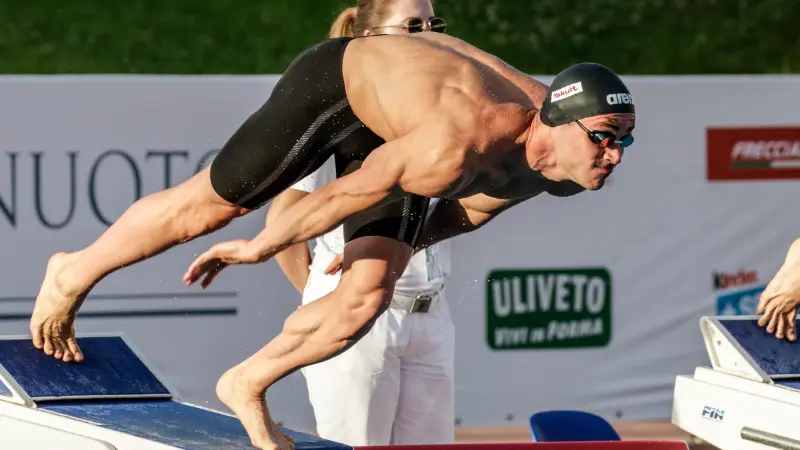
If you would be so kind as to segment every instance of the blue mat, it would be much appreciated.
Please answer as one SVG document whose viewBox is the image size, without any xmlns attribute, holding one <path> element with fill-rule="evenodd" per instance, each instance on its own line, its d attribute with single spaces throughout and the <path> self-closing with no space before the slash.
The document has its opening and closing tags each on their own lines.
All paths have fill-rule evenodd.
<svg viewBox="0 0 800 450">
<path fill-rule="evenodd" d="M 85 360 L 80 363 L 65 363 L 45 354 L 34 347 L 30 339 L 0 339 L 0 363 L 31 398 L 76 397 L 120 395 L 170 395 L 169 391 L 141 361 L 120 337 L 84 337 L 77 340 L 85 355 Z"/>
<path fill-rule="evenodd" d="M 776 379 L 775 384 L 789 388 L 797 390 L 800 390 L 800 379 L 789 379 L 787 380 L 777 380 Z"/>
<path fill-rule="evenodd" d="M 170 400 L 169 391 L 127 345 L 120 337 L 85 337 L 77 339 L 85 354 L 85 360 L 80 363 L 65 363 L 48 356 L 33 347 L 30 339 L 0 339 L 0 363 L 41 409 L 88 421 L 102 427 L 183 449 L 212 450 L 253 448 L 243 427 L 237 418 Z M 350 447 L 291 430 L 283 430 L 295 440 L 297 450 L 352 450 Z M 131 396 L 153 396 L 149 398 L 112 399 L 108 396 Z M 10 395 L 7 388 L 0 382 L 0 395 Z"/>
<path fill-rule="evenodd" d="M 184 449 L 213 450 L 253 449 L 243 427 L 236 418 L 168 400 L 140 400 L 131 401 L 76 402 L 54 403 L 41 406 L 47 410 L 91 421 L 103 427 Z M 351 447 L 283 428 L 283 431 L 295 440 L 297 450 L 352 450 Z"/>
<path fill-rule="evenodd" d="M 721 324 L 739 344 L 761 370 L 771 377 L 778 376 L 787 376 L 796 375 L 800 380 L 800 342 L 790 342 L 784 339 L 779 341 L 774 335 L 768 334 L 763 328 L 759 327 L 756 320 L 720 320 Z"/>
</svg>

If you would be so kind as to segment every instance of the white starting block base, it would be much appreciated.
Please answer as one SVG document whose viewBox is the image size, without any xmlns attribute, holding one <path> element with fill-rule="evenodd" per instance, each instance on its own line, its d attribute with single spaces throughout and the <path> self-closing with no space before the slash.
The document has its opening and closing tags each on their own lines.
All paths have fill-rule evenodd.
<svg viewBox="0 0 800 450">
<path fill-rule="evenodd" d="M 121 336 L 79 336 L 78 341 L 86 356 L 82 363 L 62 363 L 34 348 L 29 337 L 0 337 L 0 449 L 19 450 L 80 450 L 253 449 L 239 421 L 232 415 L 182 402 L 142 360 Z M 353 450 L 347 446 L 290 430 L 283 430 L 295 440 L 297 450 Z"/>
<path fill-rule="evenodd" d="M 685 431 L 722 450 L 757 450 L 771 449 L 800 450 L 800 348 L 800 344 L 777 339 L 758 327 L 756 316 L 719 317 L 702 317 L 701 326 L 712 367 L 697 367 L 693 376 L 678 376 L 676 380 L 672 417 L 672 422 Z"/>
</svg>

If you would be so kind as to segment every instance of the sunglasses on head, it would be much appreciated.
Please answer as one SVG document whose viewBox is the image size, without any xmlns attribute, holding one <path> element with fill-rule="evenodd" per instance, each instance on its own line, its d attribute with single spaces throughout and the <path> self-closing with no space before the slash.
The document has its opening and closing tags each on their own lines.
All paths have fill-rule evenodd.
<svg viewBox="0 0 800 450">
<path fill-rule="evenodd" d="M 446 22 L 443 18 L 434 16 L 430 18 L 426 21 L 418 17 L 412 17 L 405 20 L 402 24 L 382 26 L 377 28 L 404 28 L 410 33 L 415 33 L 424 31 L 425 24 L 427 24 L 430 31 L 435 32 L 444 33 L 448 24 Z"/>
<path fill-rule="evenodd" d="M 621 140 L 616 140 L 616 134 L 608 131 L 590 130 L 585 127 L 579 120 L 574 121 L 586 132 L 592 142 L 603 147 L 608 147 L 614 144 L 618 144 L 620 147 L 625 148 L 631 146 L 634 141 L 634 137 L 630 134 L 623 136 Z"/>
</svg>

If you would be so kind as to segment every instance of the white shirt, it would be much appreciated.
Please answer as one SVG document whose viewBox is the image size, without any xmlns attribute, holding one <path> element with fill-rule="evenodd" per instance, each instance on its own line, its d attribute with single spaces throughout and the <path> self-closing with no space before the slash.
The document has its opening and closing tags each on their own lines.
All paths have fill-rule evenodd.
<svg viewBox="0 0 800 450">
<path fill-rule="evenodd" d="M 395 292 L 407 296 L 413 296 L 422 292 L 441 291 L 444 286 L 444 277 L 450 273 L 450 250 L 448 241 L 443 241 L 418 252 L 413 256 L 401 278 L 396 283 Z M 322 273 L 336 256 L 344 251 L 344 237 L 343 226 L 341 225 L 335 229 L 316 238 L 310 270 Z M 295 184 L 290 188 L 306 192 L 311 192 L 332 181 L 336 178 L 335 162 L 332 156 L 317 170 Z M 437 199 L 432 199 L 429 212 L 433 210 Z"/>
</svg>

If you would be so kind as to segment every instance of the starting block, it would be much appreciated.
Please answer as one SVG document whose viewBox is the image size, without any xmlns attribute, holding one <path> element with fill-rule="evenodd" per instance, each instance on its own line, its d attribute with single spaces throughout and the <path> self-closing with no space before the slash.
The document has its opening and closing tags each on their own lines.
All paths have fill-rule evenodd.
<svg viewBox="0 0 800 450">
<path fill-rule="evenodd" d="M 800 343 L 777 339 L 757 325 L 758 316 L 714 316 L 701 318 L 700 324 L 711 367 L 697 367 L 693 376 L 678 376 L 676 380 L 672 416 L 673 424 L 716 447 L 723 449 L 800 449 L 800 430 L 796 419 L 800 413 Z"/>
<path fill-rule="evenodd" d="M 121 335 L 79 336 L 78 341 L 86 357 L 82 363 L 63 363 L 34 348 L 30 337 L 0 337 L 0 447 L 9 449 L 46 450 L 57 448 L 63 450 L 85 450 L 252 449 L 250 441 L 238 419 L 232 415 L 182 402 Z M 353 450 L 347 446 L 291 430 L 282 429 L 295 440 L 297 450 Z"/>
</svg>

